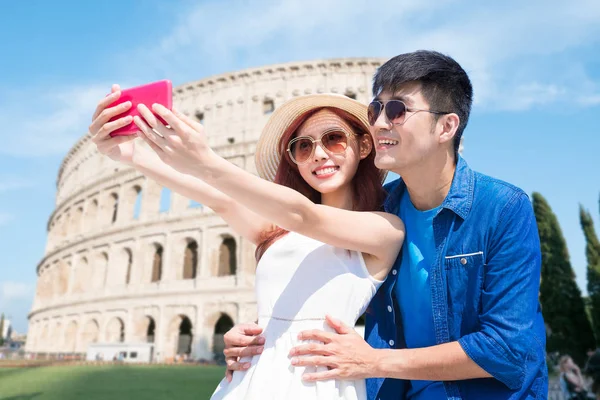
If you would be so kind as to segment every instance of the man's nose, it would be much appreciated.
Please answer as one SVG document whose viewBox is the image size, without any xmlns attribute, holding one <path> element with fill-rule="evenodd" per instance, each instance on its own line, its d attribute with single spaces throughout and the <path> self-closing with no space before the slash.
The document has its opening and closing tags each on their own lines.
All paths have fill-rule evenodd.
<svg viewBox="0 0 600 400">
<path fill-rule="evenodd" d="M 376 133 L 379 130 L 390 130 L 392 127 L 392 125 L 388 120 L 385 114 L 385 110 L 383 109 L 382 109 L 375 123 L 372 127 Z"/>
</svg>

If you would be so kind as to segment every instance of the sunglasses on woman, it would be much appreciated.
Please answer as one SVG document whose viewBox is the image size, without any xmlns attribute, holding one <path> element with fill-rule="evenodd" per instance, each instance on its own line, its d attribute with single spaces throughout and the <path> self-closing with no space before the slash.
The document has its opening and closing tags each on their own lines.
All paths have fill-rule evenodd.
<svg viewBox="0 0 600 400">
<path fill-rule="evenodd" d="M 450 112 L 437 111 L 412 108 L 408 108 L 405 103 L 399 100 L 390 100 L 385 103 L 375 100 L 370 103 L 368 107 L 368 120 L 370 125 L 374 126 L 382 111 L 385 110 L 385 114 L 389 122 L 394 125 L 403 125 L 407 119 L 405 114 L 408 112 L 412 112 L 416 113 L 421 111 L 441 115 L 450 114 Z"/>
<path fill-rule="evenodd" d="M 303 164 L 309 161 L 314 154 L 317 144 L 318 144 L 327 152 L 331 154 L 341 154 L 345 153 L 348 143 L 349 134 L 343 130 L 337 128 L 324 131 L 317 140 L 309 136 L 304 136 L 293 138 L 288 144 L 287 151 L 292 161 L 297 164 Z"/>
</svg>

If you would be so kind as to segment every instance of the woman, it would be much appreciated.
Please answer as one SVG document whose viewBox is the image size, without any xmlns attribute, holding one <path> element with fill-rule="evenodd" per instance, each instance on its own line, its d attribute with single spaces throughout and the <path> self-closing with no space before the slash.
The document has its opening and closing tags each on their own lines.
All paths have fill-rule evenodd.
<svg viewBox="0 0 600 400">
<path fill-rule="evenodd" d="M 373 144 L 368 129 L 366 106 L 344 96 L 334 95 L 317 95 L 295 98 L 275 110 L 264 129 L 256 148 L 256 167 L 263 180 L 229 163 L 209 148 L 202 126 L 159 105 L 152 106 L 154 112 L 166 120 L 170 127 L 163 126 L 147 107 L 140 105 L 139 110 L 144 119 L 136 117 L 134 121 L 140 129 L 139 136 L 147 143 L 162 162 L 148 161 L 153 158 L 124 138 L 110 138 L 110 132 L 129 122 L 118 120 L 107 124 L 107 120 L 125 110 L 101 111 L 117 98 L 118 94 L 100 104 L 90 129 L 100 152 L 129 163 L 150 177 L 208 206 L 217 212 L 239 233 L 257 245 L 256 291 L 259 325 L 264 328 L 265 346 L 261 356 L 246 360 L 252 366 L 246 371 L 234 373 L 232 382 L 223 379 L 212 399 L 366 399 L 364 380 L 304 382 L 301 375 L 316 371 L 314 367 L 294 367 L 288 356 L 290 349 L 299 344 L 297 333 L 310 328 L 332 331 L 325 322 L 325 315 L 332 315 L 353 326 L 385 278 L 401 247 L 404 237 L 404 224 L 394 215 L 378 212 L 384 196 L 381 184 L 382 176 L 373 163 Z"/>
<path fill-rule="evenodd" d="M 579 399 L 584 400 L 589 398 L 584 379 L 578 366 L 574 362 L 571 357 L 567 355 L 563 355 L 559 361 L 559 367 L 561 372 L 559 378 L 569 399 Z"/>
</svg>

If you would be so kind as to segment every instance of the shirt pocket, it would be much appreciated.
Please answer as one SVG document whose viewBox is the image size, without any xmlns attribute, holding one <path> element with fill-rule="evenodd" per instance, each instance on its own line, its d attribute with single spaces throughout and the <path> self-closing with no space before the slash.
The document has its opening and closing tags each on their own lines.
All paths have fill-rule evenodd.
<svg viewBox="0 0 600 400">
<path fill-rule="evenodd" d="M 462 254 L 449 254 L 444 258 L 446 274 L 448 303 L 448 322 L 451 335 L 455 339 L 476 330 L 479 322 L 479 312 L 483 279 L 484 255 L 482 251 L 475 251 Z"/>
</svg>

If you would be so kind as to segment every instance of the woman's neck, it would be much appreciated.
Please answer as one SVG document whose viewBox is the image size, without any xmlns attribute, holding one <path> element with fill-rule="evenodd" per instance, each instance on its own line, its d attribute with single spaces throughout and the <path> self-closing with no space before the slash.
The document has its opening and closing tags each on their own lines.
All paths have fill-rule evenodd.
<svg viewBox="0 0 600 400">
<path fill-rule="evenodd" d="M 327 193 L 321 193 L 321 204 L 333 207 L 349 210 L 353 210 L 353 191 L 350 185 L 346 185 L 333 192 Z"/>
</svg>

